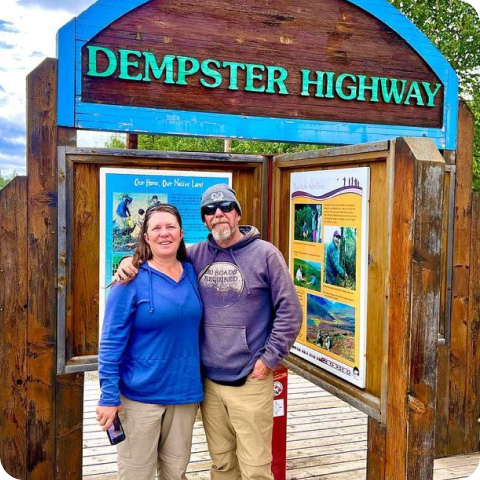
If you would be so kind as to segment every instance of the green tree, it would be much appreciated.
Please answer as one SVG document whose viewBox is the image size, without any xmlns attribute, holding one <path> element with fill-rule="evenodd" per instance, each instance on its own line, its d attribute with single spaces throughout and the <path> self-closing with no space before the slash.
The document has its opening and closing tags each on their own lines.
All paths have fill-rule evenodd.
<svg viewBox="0 0 480 480">
<path fill-rule="evenodd" d="M 144 150 L 183 151 L 224 152 L 224 140 L 195 137 L 165 136 L 161 135 L 139 135 L 138 148 Z M 233 140 L 231 147 L 231 152 L 239 154 L 272 154 L 293 153 L 308 150 L 314 150 L 326 147 L 315 144 L 299 144 L 276 142 L 247 141 Z M 114 134 L 106 144 L 106 148 L 125 148 L 125 143 L 119 136 Z"/>
<path fill-rule="evenodd" d="M 474 189 L 480 192 L 480 19 L 473 7 L 465 2 L 458 0 L 390 0 L 392 4 L 410 19 L 434 44 L 449 62 L 458 75 L 460 95 L 469 105 L 475 117 L 475 144 L 473 172 L 474 176 Z"/>
<path fill-rule="evenodd" d="M 4 188 L 15 176 L 17 176 L 16 172 L 13 172 L 11 175 L 3 176 L 0 171 L 0 190 Z"/>
<path fill-rule="evenodd" d="M 122 149 L 126 148 L 125 143 L 119 134 L 112 134 L 110 137 L 109 141 L 106 142 L 105 147 L 107 148 L 118 149 Z"/>
</svg>

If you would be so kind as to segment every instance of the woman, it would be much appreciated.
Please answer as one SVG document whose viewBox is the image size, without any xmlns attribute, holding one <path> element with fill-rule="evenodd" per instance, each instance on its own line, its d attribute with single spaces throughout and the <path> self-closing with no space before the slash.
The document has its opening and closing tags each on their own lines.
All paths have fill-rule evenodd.
<svg viewBox="0 0 480 480">
<path fill-rule="evenodd" d="M 149 208 L 146 212 L 133 262 L 140 272 L 129 283 L 114 285 L 107 301 L 99 355 L 99 371 L 101 396 L 97 409 L 97 421 L 107 431 L 118 411 L 127 439 L 118 444 L 118 480 L 154 480 L 157 469 L 162 480 L 185 480 L 185 473 L 190 457 L 193 426 L 198 405 L 203 398 L 200 370 L 198 334 L 202 313 L 202 306 L 192 265 L 186 262 L 186 253 L 180 214 L 172 205 L 161 204 Z"/>
</svg>

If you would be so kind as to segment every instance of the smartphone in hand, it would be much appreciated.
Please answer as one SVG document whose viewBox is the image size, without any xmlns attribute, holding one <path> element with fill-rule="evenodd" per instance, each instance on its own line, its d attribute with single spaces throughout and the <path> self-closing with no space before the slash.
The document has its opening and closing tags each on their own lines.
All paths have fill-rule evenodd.
<svg viewBox="0 0 480 480">
<path fill-rule="evenodd" d="M 124 431 L 119 417 L 117 412 L 115 416 L 112 424 L 107 431 L 107 434 L 111 445 L 115 445 L 121 442 L 127 438 Z"/>
</svg>

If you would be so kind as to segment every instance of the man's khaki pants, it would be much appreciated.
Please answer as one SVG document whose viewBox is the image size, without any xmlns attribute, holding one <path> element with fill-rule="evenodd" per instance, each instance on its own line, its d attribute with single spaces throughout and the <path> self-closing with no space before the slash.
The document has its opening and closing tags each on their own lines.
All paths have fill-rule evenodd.
<svg viewBox="0 0 480 480">
<path fill-rule="evenodd" d="M 272 454 L 271 450 L 273 423 L 273 377 L 271 374 L 266 380 L 254 380 L 249 377 L 244 385 L 240 387 L 223 386 L 206 379 L 204 384 L 205 394 L 204 401 L 201 406 L 203 423 L 205 430 L 210 454 L 213 461 L 211 472 L 211 480 L 273 480 L 271 469 Z"/>
<path fill-rule="evenodd" d="M 127 439 L 117 445 L 118 459 L 118 480 L 154 480 L 158 468 L 159 480 L 186 480 L 185 472 L 190 459 L 193 427 L 198 404 L 174 405 L 165 405 L 149 404 L 130 400 L 122 396 L 121 401 L 123 408 L 119 414 Z"/>
</svg>

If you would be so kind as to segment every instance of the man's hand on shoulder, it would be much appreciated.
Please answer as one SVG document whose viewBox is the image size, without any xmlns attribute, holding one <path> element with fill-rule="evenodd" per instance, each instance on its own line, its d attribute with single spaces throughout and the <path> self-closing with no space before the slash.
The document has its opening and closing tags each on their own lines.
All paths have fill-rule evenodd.
<svg viewBox="0 0 480 480">
<path fill-rule="evenodd" d="M 120 283 L 128 279 L 137 275 L 138 271 L 133 265 L 133 257 L 124 257 L 121 261 L 117 270 L 113 278 L 113 281 Z"/>
</svg>

